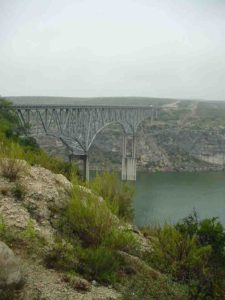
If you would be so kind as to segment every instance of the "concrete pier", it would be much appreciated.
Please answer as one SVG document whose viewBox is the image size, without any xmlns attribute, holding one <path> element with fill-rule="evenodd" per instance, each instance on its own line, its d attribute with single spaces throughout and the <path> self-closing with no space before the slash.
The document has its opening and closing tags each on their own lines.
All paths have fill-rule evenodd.
<svg viewBox="0 0 225 300">
<path fill-rule="evenodd" d="M 136 137 L 135 135 L 132 136 L 131 151 L 131 156 L 128 156 L 127 153 L 127 146 L 128 136 L 124 135 L 123 140 L 123 148 L 122 167 L 122 175 L 121 173 L 122 180 L 126 180 L 135 181 L 136 179 Z"/>
<path fill-rule="evenodd" d="M 84 180 L 89 181 L 90 178 L 89 173 L 89 160 L 88 155 L 85 155 L 83 158 L 83 174 Z"/>
<path fill-rule="evenodd" d="M 89 160 L 88 155 L 82 155 L 70 154 L 69 157 L 69 161 L 72 162 L 74 160 L 82 160 L 83 162 L 83 180 L 85 181 L 89 181 Z"/>
<path fill-rule="evenodd" d="M 122 158 L 122 180 L 126 180 L 135 181 L 136 179 L 136 158 L 130 157 L 126 157 Z"/>
</svg>

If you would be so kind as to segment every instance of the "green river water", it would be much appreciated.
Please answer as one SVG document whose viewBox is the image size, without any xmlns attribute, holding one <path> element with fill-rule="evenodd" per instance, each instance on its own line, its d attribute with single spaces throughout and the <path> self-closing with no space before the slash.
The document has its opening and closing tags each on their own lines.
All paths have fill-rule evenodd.
<svg viewBox="0 0 225 300">
<path fill-rule="evenodd" d="M 219 217 L 220 221 L 225 225 L 225 172 L 207 172 L 185 173 L 156 173 L 138 172 L 135 184 L 135 197 L 134 201 L 135 213 L 135 221 L 137 225 L 154 224 L 163 224 L 164 222 L 173 223 L 186 216 L 195 209 L 201 218 L 210 217 Z"/>
</svg>

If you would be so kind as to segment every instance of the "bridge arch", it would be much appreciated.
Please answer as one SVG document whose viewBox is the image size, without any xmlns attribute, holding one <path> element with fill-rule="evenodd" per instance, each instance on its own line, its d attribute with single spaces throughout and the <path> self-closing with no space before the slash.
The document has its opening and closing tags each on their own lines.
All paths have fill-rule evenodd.
<svg viewBox="0 0 225 300">
<path fill-rule="evenodd" d="M 121 129 L 122 129 L 122 133 L 125 134 L 126 132 L 125 127 L 123 123 L 119 121 L 113 121 L 106 123 L 104 126 L 97 130 L 97 131 L 92 138 L 88 146 L 88 152 L 91 147 L 95 139 L 98 135 L 100 133 L 106 128 L 112 125 L 120 125 Z"/>
</svg>

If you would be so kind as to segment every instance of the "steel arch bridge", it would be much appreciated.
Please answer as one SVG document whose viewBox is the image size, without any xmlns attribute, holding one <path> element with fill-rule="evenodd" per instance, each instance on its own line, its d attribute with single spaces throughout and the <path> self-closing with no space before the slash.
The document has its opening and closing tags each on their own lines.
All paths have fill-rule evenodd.
<svg viewBox="0 0 225 300">
<path fill-rule="evenodd" d="M 122 175 L 122 180 L 136 180 L 136 133 L 141 122 L 148 118 L 153 119 L 157 112 L 154 106 L 109 106 L 103 105 L 99 106 L 83 105 L 13 105 L 12 107 L 16 112 L 22 125 L 27 129 L 28 135 L 32 127 L 43 131 L 47 135 L 53 136 L 61 140 L 70 150 L 73 155 L 83 157 L 84 161 L 84 168 L 85 178 L 89 181 L 89 164 L 88 162 L 89 150 L 95 138 L 100 131 L 109 124 L 116 123 L 121 124 L 124 132 L 123 137 Z M 127 142 L 128 138 L 132 138 L 131 149 L 131 155 L 128 155 L 127 148 L 128 144 Z"/>
</svg>

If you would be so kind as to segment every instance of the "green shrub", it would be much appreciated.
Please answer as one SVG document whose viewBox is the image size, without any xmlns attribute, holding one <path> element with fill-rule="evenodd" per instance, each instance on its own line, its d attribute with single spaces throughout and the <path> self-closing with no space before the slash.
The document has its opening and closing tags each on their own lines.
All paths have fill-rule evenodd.
<svg viewBox="0 0 225 300">
<path fill-rule="evenodd" d="M 124 251 L 130 253 L 136 253 L 139 247 L 138 243 L 133 234 L 133 233 L 127 230 L 121 228 L 121 229 L 116 227 L 115 229 L 114 227 L 109 236 L 108 234 L 103 242 L 104 246 L 108 247 L 111 249 L 115 250 L 119 250 Z"/>
<path fill-rule="evenodd" d="M 194 209 L 193 213 L 184 218 L 181 222 L 179 222 L 175 225 L 176 229 L 182 233 L 183 234 L 191 236 L 195 235 L 198 229 L 198 224 L 199 222 L 197 213 Z"/>
<path fill-rule="evenodd" d="M 196 279 L 192 280 L 191 284 L 191 289 L 193 296 L 197 293 L 201 294 L 199 299 L 206 299 L 203 297 L 212 297 L 208 299 L 221 299 L 225 292 L 225 282 L 224 278 L 225 274 L 225 230 L 222 225 L 217 218 L 211 218 L 205 219 L 200 221 L 196 213 L 194 213 L 183 219 L 183 220 L 176 225 L 176 227 L 184 236 L 189 237 L 195 237 L 198 244 L 199 248 L 206 247 L 206 246 L 211 247 L 211 253 L 207 260 L 206 266 L 207 272 L 207 276 L 203 276 Z"/>
<path fill-rule="evenodd" d="M 204 246 L 205 245 L 210 245 L 212 248 L 212 254 L 220 257 L 224 256 L 225 242 L 225 230 L 222 224 L 217 220 L 219 219 L 214 217 L 212 218 L 204 219 L 200 221 L 196 212 L 194 212 L 180 222 L 176 223 L 176 228 L 183 234 L 189 236 L 196 236 L 197 239 L 200 245 Z"/>
<path fill-rule="evenodd" d="M 43 252 L 44 262 L 47 267 L 52 268 L 53 268 L 65 271 L 74 271 L 76 270 L 78 265 L 77 252 L 76 248 L 70 243 L 62 239 L 58 238 L 56 238 L 53 244 L 45 248 Z"/>
<path fill-rule="evenodd" d="M 2 236 L 6 230 L 6 224 L 5 223 L 2 215 L 0 215 L 0 236 Z"/>
<path fill-rule="evenodd" d="M 21 244 L 24 245 L 25 250 L 26 248 L 27 253 L 32 254 L 39 255 L 39 257 L 42 253 L 42 250 L 43 248 L 47 243 L 46 239 L 42 236 L 39 233 L 35 228 L 33 220 L 30 219 L 27 224 L 26 228 L 22 231 L 17 233 L 17 239 L 16 243 L 20 246 Z"/>
<path fill-rule="evenodd" d="M 2 216 L 0 216 L 0 240 L 4 241 L 4 242 L 13 247 L 17 247 L 21 248 L 22 247 L 27 253 L 39 255 L 40 254 L 42 249 L 47 243 L 44 237 L 41 237 L 39 233 L 35 230 L 32 220 L 29 221 L 25 229 L 23 230 L 18 230 L 15 228 L 10 227 L 6 225 Z"/>
<path fill-rule="evenodd" d="M 154 253 L 151 257 L 150 260 L 153 265 L 162 271 L 172 275 L 176 280 L 185 282 L 191 280 L 194 276 L 197 278 L 204 275 L 206 271 L 207 273 L 206 267 L 212 250 L 210 246 L 199 247 L 196 238 L 182 235 L 177 229 L 172 226 L 166 225 L 158 232 L 158 238 L 153 243 L 154 249 Z"/>
<path fill-rule="evenodd" d="M 64 213 L 64 217 L 62 219 L 61 225 L 64 229 L 70 231 L 66 234 L 78 236 L 85 246 L 97 246 L 101 244 L 108 234 L 110 234 L 114 225 L 114 220 L 113 216 L 103 200 L 103 202 L 95 195 L 90 192 L 86 191 L 81 187 L 74 183 L 70 201 Z"/>
<path fill-rule="evenodd" d="M 0 240 L 1 240 L 10 245 L 16 240 L 18 239 L 18 233 L 14 230 L 8 228 L 6 224 L 2 215 L 0 215 Z"/>
<path fill-rule="evenodd" d="M 120 225 L 120 221 L 113 215 L 104 200 L 103 200 L 86 188 L 80 185 L 76 178 L 73 179 L 73 188 L 71 192 L 71 198 L 61 217 L 58 228 L 64 238 L 72 244 L 76 243 L 77 239 L 81 241 L 80 247 L 76 247 L 77 257 L 79 261 L 78 270 L 88 278 L 96 279 L 101 282 L 106 283 L 115 283 L 118 279 L 118 273 L 122 265 L 121 261 L 117 256 L 117 250 L 127 251 L 133 253 L 137 251 L 138 243 L 131 232 Z M 54 256 L 54 260 L 61 256 L 58 254 Z"/>
<path fill-rule="evenodd" d="M 205 219 L 200 221 L 196 213 L 194 213 L 185 218 L 174 226 L 165 225 L 164 227 L 151 231 L 144 229 L 146 234 L 153 235 L 152 241 L 154 250 L 152 255 L 148 255 L 147 260 L 149 264 L 163 272 L 172 276 L 173 279 L 187 284 L 189 288 L 189 295 L 190 299 L 223 299 L 225 292 L 225 282 L 224 278 L 225 272 L 225 233 L 222 224 L 215 218 Z"/>
<path fill-rule="evenodd" d="M 5 137 L 9 138 L 13 138 L 18 136 L 18 132 L 19 124 L 18 119 L 16 115 L 13 111 L 9 110 L 11 111 L 4 109 L 11 105 L 11 103 L 2 98 L 0 98 L 0 121 L 1 119 L 0 126 L 0 134 L 1 138 Z"/>
<path fill-rule="evenodd" d="M 114 284 L 118 279 L 118 273 L 121 266 L 121 260 L 116 256 L 115 252 L 108 248 L 100 246 L 101 247 L 82 249 L 79 258 L 80 260 L 79 271 L 89 279 L 94 279 L 104 283 L 109 283 Z"/>
<path fill-rule="evenodd" d="M 93 190 L 105 200 L 112 212 L 118 216 L 126 221 L 132 221 L 134 215 L 133 204 L 132 200 L 134 191 L 132 187 L 127 183 L 121 182 L 117 175 L 114 173 L 105 172 L 101 174 L 97 174 L 95 178 L 90 182 L 89 186 Z"/>
<path fill-rule="evenodd" d="M 205 219 L 199 222 L 199 225 L 196 233 L 199 241 L 201 245 L 210 245 L 212 248 L 214 256 L 215 255 L 223 256 L 224 258 L 225 240 L 225 231 L 222 225 L 218 220 L 218 218 L 212 218 L 208 219 Z"/>
</svg>

